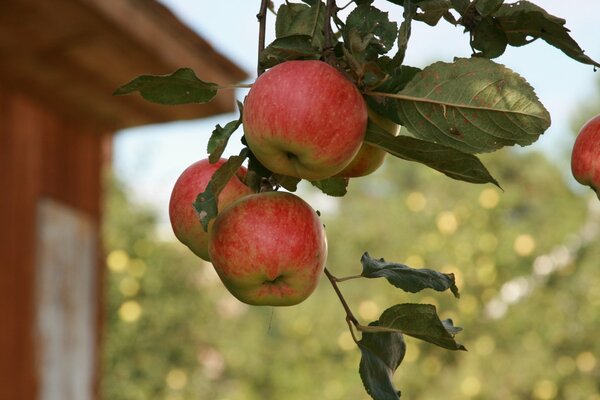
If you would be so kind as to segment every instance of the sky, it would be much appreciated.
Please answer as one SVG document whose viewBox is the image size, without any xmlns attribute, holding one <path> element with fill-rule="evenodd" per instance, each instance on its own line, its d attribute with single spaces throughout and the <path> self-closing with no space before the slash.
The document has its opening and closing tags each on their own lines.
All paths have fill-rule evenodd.
<svg viewBox="0 0 600 400">
<path fill-rule="evenodd" d="M 188 165 L 207 156 L 206 149 L 207 141 L 216 124 L 222 125 L 237 118 L 237 114 L 225 114 L 201 120 L 170 123 L 128 129 L 117 133 L 114 142 L 113 164 L 116 175 L 123 180 L 134 199 L 150 205 L 157 210 L 163 229 L 168 226 L 167 208 L 171 189 L 178 176 Z M 571 127 L 573 115 L 582 104 L 595 97 L 600 70 L 596 74 L 591 66 L 581 64 L 569 58 L 557 49 L 541 41 L 519 48 L 508 48 L 505 54 L 495 60 L 520 74 L 534 87 L 539 98 L 552 115 L 552 127 L 530 148 L 544 151 L 559 158 L 574 140 Z M 249 74 L 251 83 L 256 75 L 258 25 L 256 16 L 261 0 L 159 0 L 194 30 Z M 468 57 L 471 53 L 468 36 L 460 29 L 442 21 L 435 28 L 419 22 L 413 23 L 412 34 L 404 63 L 422 68 L 436 61 L 450 62 L 455 56 Z M 592 59 L 600 60 L 600 25 L 597 20 L 600 13 L 600 0 L 532 0 L 551 14 L 564 18 L 572 36 Z M 380 0 L 373 4 L 388 13 L 392 21 L 402 22 L 402 7 Z M 236 132 L 224 156 L 239 152 L 241 132 Z M 267 28 L 267 43 L 273 39 L 274 15 L 268 13 Z M 245 91 L 238 90 L 236 97 L 242 101 Z M 195 72 L 202 80 L 202 71 Z M 276 7 L 283 2 L 275 0 Z"/>
</svg>

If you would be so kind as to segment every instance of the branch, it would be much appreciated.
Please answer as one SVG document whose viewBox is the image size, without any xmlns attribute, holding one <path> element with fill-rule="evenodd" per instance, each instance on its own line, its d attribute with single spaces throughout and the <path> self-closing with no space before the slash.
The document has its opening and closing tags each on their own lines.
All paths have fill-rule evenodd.
<svg viewBox="0 0 600 400">
<path fill-rule="evenodd" d="M 325 61 L 329 63 L 330 65 L 335 66 L 336 62 L 334 51 L 334 37 L 333 32 L 331 26 L 331 19 L 337 8 L 335 0 L 327 0 L 326 8 L 326 12 L 323 30 L 324 36 L 324 49 L 323 53 Z"/>
<path fill-rule="evenodd" d="M 259 76 L 265 71 L 260 65 L 260 58 L 263 51 L 265 47 L 266 21 L 266 14 L 268 6 L 269 0 L 262 0 L 259 12 L 256 16 L 259 22 L 259 30 L 258 49 L 257 72 L 257 76 Z"/>
<path fill-rule="evenodd" d="M 337 279 L 329 272 L 327 268 L 325 268 L 324 271 L 325 274 L 329 280 L 341 303 L 346 313 L 346 319 L 350 324 L 350 322 L 356 327 L 360 326 L 358 321 L 350 309 L 337 284 Z M 351 328 L 351 332 L 354 337 L 354 333 Z"/>
</svg>

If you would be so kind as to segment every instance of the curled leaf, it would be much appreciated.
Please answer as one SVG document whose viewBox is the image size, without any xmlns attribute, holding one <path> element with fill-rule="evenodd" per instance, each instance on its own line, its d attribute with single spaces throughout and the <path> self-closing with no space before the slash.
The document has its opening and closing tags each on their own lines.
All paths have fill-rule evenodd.
<svg viewBox="0 0 600 400">
<path fill-rule="evenodd" d="M 359 373 L 366 391 L 375 400 L 398 400 L 400 397 L 400 392 L 395 389 L 392 382 L 393 375 L 405 356 L 406 346 L 401 332 L 379 332 L 375 333 L 363 332 L 361 340 L 357 343 L 361 352 L 361 358 L 359 366 Z M 369 326 L 378 326 L 377 321 L 370 324 Z"/>
<path fill-rule="evenodd" d="M 238 156 L 231 157 L 217 169 L 203 192 L 198 195 L 193 205 L 196 211 L 204 231 L 208 231 L 208 226 L 211 220 L 217 216 L 218 212 L 218 196 L 229 181 L 237 172 L 246 158 L 248 153 L 248 149 L 244 147 Z"/>
<path fill-rule="evenodd" d="M 396 329 L 405 334 L 450 350 L 467 350 L 464 346 L 455 341 L 453 336 L 462 329 L 453 326 L 452 320 L 445 320 L 443 323 L 438 316 L 435 306 L 427 304 L 399 304 L 389 308 L 383 312 L 379 319 L 379 325 L 388 328 Z"/>
<path fill-rule="evenodd" d="M 387 262 L 383 259 L 373 259 L 366 251 L 361 259 L 363 269 L 361 276 L 368 278 L 385 278 L 390 284 L 407 292 L 415 293 L 428 288 L 441 292 L 450 289 L 455 297 L 459 298 L 459 292 L 455 282 L 455 278 L 453 274 L 447 274 L 429 269 L 415 269 L 402 264 Z"/>
</svg>

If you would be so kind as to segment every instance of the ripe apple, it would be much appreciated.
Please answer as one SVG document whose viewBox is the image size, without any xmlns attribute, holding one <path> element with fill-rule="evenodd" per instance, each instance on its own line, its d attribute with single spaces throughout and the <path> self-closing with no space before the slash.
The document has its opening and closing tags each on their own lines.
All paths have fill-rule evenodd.
<svg viewBox="0 0 600 400">
<path fill-rule="evenodd" d="M 365 134 L 367 122 L 367 109 L 365 101 L 355 85 L 336 69 L 325 62 L 312 60 L 282 62 L 260 76 L 252 86 L 244 102 L 243 125 L 245 137 L 249 147 L 260 162 L 275 173 L 311 180 L 318 180 L 330 177 L 341 171 L 357 154 Z"/>
<path fill-rule="evenodd" d="M 596 193 L 600 200 L 600 114 L 587 122 L 581 129 L 575 142 L 572 152 L 571 163 L 571 167 L 573 175 L 578 182 L 584 185 L 590 186 Z"/>
<path fill-rule="evenodd" d="M 245 303 L 255 305 L 287 306 L 298 304 L 304 300 L 314 291 L 324 267 L 327 256 L 327 243 L 324 229 L 316 213 L 304 200 L 293 194 L 285 192 L 264 192 L 241 198 L 219 213 L 210 232 L 208 249 L 214 267 L 226 287 L 236 298 Z"/>
<path fill-rule="evenodd" d="M 208 250 L 208 233 L 204 231 L 194 208 L 193 204 L 198 194 L 204 191 L 214 173 L 226 160 L 222 159 L 212 165 L 207 158 L 196 162 L 186 168 L 176 181 L 170 197 L 169 210 L 170 221 L 174 233 L 178 240 L 184 244 L 195 254 L 206 261 L 210 261 Z M 241 167 L 237 175 L 234 175 L 221 192 L 218 198 L 218 210 L 224 209 L 229 204 L 240 197 L 254 193 L 251 189 L 243 183 L 246 171 L 245 167 Z M 211 221 L 209 229 L 213 222 Z"/>
<path fill-rule="evenodd" d="M 363 143 L 358 153 L 350 163 L 340 172 L 336 176 L 349 178 L 366 176 L 372 173 L 382 165 L 387 152 L 372 145 L 367 143 Z M 399 125 L 377 113 L 368 107 L 368 116 L 371 121 L 391 135 L 396 137 L 399 133 L 400 129 Z"/>
</svg>

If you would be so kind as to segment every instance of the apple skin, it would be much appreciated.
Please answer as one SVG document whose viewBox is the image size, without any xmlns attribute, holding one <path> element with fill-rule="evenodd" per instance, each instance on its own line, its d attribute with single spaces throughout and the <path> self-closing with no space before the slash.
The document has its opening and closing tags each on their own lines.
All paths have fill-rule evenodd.
<svg viewBox="0 0 600 400">
<path fill-rule="evenodd" d="M 363 143 L 358 153 L 350 163 L 339 173 L 335 176 L 351 178 L 365 176 L 374 172 L 382 165 L 387 154 L 387 152 L 368 143 Z M 368 116 L 371 121 L 393 136 L 397 136 L 400 130 L 400 126 L 392 121 L 382 116 L 368 107 Z"/>
<path fill-rule="evenodd" d="M 314 290 L 323 271 L 327 255 L 327 244 L 325 232 L 317 214 L 305 201 L 293 194 L 285 192 L 265 192 L 241 198 L 222 211 L 216 218 L 209 237 L 209 253 L 214 267 L 227 289 L 240 301 L 252 305 L 288 306 L 297 304 L 305 300 Z"/>
<path fill-rule="evenodd" d="M 596 193 L 600 200 L 600 114 L 587 122 L 581 129 L 577 137 L 572 151 L 571 164 L 572 173 L 575 179 L 580 183 L 591 187 Z"/>
<path fill-rule="evenodd" d="M 252 86 L 244 102 L 243 125 L 246 140 L 253 153 L 262 164 L 275 173 L 311 180 L 318 180 L 328 178 L 341 171 L 356 155 L 363 141 L 367 123 L 367 106 L 361 94 L 354 84 L 337 70 L 325 62 L 313 60 L 283 62 L 270 69 L 260 76 Z"/>
<path fill-rule="evenodd" d="M 172 191 L 169 204 L 169 216 L 173 231 L 178 240 L 184 244 L 195 254 L 206 261 L 210 261 L 208 250 L 208 233 L 204 231 L 194 208 L 193 204 L 198 194 L 204 191 L 214 173 L 226 160 L 222 159 L 211 165 L 208 159 L 203 159 L 192 164 L 184 170 L 177 180 Z M 241 197 L 252 194 L 252 190 L 242 182 L 241 178 L 245 178 L 246 168 L 241 167 L 237 175 L 234 175 L 221 192 L 218 198 L 218 209 L 224 209 L 227 205 Z M 209 225 L 209 231 L 212 224 L 214 220 Z"/>
</svg>

